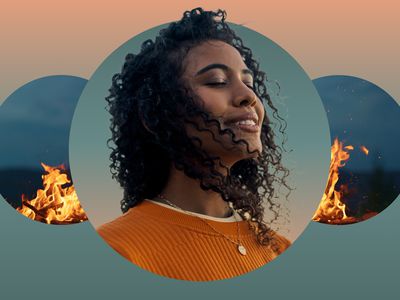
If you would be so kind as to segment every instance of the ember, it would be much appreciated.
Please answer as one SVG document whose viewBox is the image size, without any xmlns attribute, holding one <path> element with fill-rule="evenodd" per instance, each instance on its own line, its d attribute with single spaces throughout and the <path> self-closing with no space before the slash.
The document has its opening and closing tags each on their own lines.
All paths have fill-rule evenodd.
<svg viewBox="0 0 400 300">
<path fill-rule="evenodd" d="M 68 186 L 71 182 L 65 173 L 65 168 L 63 165 L 56 167 L 47 166 L 43 162 L 41 164 L 47 174 L 42 175 L 44 189 L 39 189 L 35 198 L 31 200 L 22 195 L 22 206 L 16 209 L 28 218 L 48 224 L 69 224 L 82 222 L 88 219 L 81 206 L 74 188 L 73 185 Z"/>
<path fill-rule="evenodd" d="M 362 145 L 363 146 L 360 146 L 361 151 L 363 151 L 367 156 L 369 152 L 369 151 L 366 147 Z"/>
</svg>

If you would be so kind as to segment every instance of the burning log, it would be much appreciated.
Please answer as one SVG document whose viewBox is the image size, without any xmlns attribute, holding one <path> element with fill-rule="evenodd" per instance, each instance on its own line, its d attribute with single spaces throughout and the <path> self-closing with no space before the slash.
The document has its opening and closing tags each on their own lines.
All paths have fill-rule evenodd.
<svg viewBox="0 0 400 300">
<path fill-rule="evenodd" d="M 87 220 L 87 217 L 81 206 L 74 188 L 70 181 L 65 173 L 65 168 L 63 165 L 56 167 L 51 167 L 41 163 L 42 166 L 47 173 L 47 174 L 42 175 L 43 184 L 44 188 L 38 190 L 35 198 L 31 200 L 27 199 L 22 194 L 22 206 L 16 210 L 33 220 L 49 224 L 65 224 L 78 223 Z"/>
</svg>

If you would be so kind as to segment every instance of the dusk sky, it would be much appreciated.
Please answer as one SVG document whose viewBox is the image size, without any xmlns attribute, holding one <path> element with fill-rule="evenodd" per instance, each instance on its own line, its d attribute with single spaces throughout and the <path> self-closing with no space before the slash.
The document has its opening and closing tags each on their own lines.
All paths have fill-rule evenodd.
<svg viewBox="0 0 400 300">
<path fill-rule="evenodd" d="M 332 139 L 336 137 L 346 145 L 352 145 L 356 148 L 350 152 L 350 159 L 345 167 L 359 171 L 368 171 L 378 165 L 388 171 L 400 171 L 400 156 L 398 155 L 400 146 L 400 107 L 392 97 L 379 87 L 367 81 L 355 77 L 345 76 L 328 76 L 313 80 L 325 107 L 327 113 Z M 368 157 L 359 148 L 362 144 L 370 150 Z"/>
<path fill-rule="evenodd" d="M 0 169 L 13 168 L 32 168 L 41 169 L 40 162 L 52 165 L 56 165 L 68 163 L 68 141 L 71 122 L 75 107 L 82 91 L 86 84 L 87 80 L 72 76 L 49 76 L 32 81 L 21 87 L 8 97 L 0 107 L 0 138 L 1 142 L 0 153 Z"/>
</svg>

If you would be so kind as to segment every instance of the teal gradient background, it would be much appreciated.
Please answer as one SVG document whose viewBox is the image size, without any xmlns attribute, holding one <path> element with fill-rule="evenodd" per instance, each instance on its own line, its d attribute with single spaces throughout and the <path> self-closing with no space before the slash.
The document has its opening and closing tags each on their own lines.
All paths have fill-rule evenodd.
<svg viewBox="0 0 400 300">
<path fill-rule="evenodd" d="M 375 218 L 350 226 L 327 226 L 312 222 L 292 247 L 266 266 L 248 274 L 229 280 L 200 283 L 195 283 L 164 278 L 145 271 L 126 261 L 105 244 L 88 222 L 69 226 L 50 226 L 29 220 L 15 211 L 4 201 L 0 201 L 0 235 L 2 239 L 0 261 L 0 282 L 2 299 L 19 299 L 85 299 L 188 299 L 251 299 L 255 298 L 270 299 L 395 299 L 398 294 L 400 241 L 398 229 L 400 228 L 400 202 L 398 198 L 393 204 Z"/>
<path fill-rule="evenodd" d="M 151 299 L 395 299 L 399 298 L 400 246 L 400 196 L 394 203 L 374 219 L 354 225 L 341 227 L 312 223 L 289 250 L 263 269 L 229 281 L 197 284 L 167 280 L 145 272 L 138 272 L 134 265 L 127 264 L 101 241 L 89 223 L 62 227 L 48 226 L 31 221 L 15 212 L 5 201 L 0 200 L 0 299 Z M 399 71 L 400 67 L 399 11 L 400 2 L 391 0 L 361 2 L 353 1 L 284 1 L 264 2 L 251 0 L 246 2 L 224 1 L 201 1 L 207 9 L 222 7 L 228 10 L 229 21 L 244 24 L 272 38 L 294 55 L 312 78 L 335 74 L 359 76 L 376 83 L 400 101 Z M 117 1 L 96 3 L 77 1 L 6 1 L 1 8 L 2 53 L 1 57 L 2 77 L 0 103 L 16 89 L 32 79 L 51 74 L 71 74 L 88 79 L 104 57 L 129 37 L 155 25 L 177 19 L 184 9 L 192 8 L 194 4 L 183 0 L 158 2 L 160 9 L 154 9 L 154 2 Z"/>
<path fill-rule="evenodd" d="M 0 299 L 206 299 L 395 299 L 399 298 L 400 246 L 400 197 L 378 216 L 365 222 L 349 226 L 329 226 L 311 222 L 293 246 L 276 260 L 255 272 L 226 281 L 207 283 L 180 282 L 160 277 L 141 270 L 125 261 L 104 243 L 89 223 L 66 226 L 49 226 L 29 220 L 15 212 L 0 196 Z M 363 3 L 336 2 L 290 3 L 292 8 L 287 10 L 288 2 L 265 3 L 259 11 L 262 17 L 256 18 L 248 1 L 238 9 L 236 20 L 250 20 L 252 28 L 265 28 L 263 32 L 276 40 L 293 54 L 312 77 L 334 74 L 356 75 L 373 81 L 399 99 L 398 58 L 398 1 Z M 2 27 L 5 33 L 4 51 L 4 75 L 1 103 L 9 93 L 28 80 L 50 74 L 66 73 L 87 77 L 92 73 L 105 54 L 125 40 L 129 34 L 154 25 L 155 20 L 143 15 L 146 20 L 134 17 L 141 14 L 136 8 L 120 9 L 123 4 L 96 9 L 88 2 L 89 9 L 76 14 L 86 3 L 66 4 L 61 10 L 59 3 L 40 5 L 36 2 L 24 3 L 24 11 L 19 2 L 13 2 L 16 7 L 14 13 L 4 10 L 4 16 L 14 20 Z M 163 22 L 172 19 L 163 9 Z M 180 10 L 169 2 L 164 2 L 175 11 Z M 87 37 L 97 36 L 97 44 Z M 120 30 L 109 30 L 110 23 Z M 103 18 L 107 14 L 116 21 Z M 123 19 L 120 14 L 122 9 L 126 15 Z M 39 29 L 32 25 L 39 24 Z"/>
</svg>

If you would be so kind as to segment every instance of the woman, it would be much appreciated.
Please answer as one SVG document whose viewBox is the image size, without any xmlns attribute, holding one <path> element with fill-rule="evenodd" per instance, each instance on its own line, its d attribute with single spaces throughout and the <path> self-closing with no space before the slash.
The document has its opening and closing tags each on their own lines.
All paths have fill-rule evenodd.
<svg viewBox="0 0 400 300">
<path fill-rule="evenodd" d="M 154 273 L 177 279 L 203 281 L 230 278 L 253 270 L 272 260 L 289 246 L 290 242 L 272 231 L 264 220 L 263 204 L 269 209 L 278 219 L 279 207 L 274 201 L 276 183 L 286 186 L 285 179 L 288 173 L 281 163 L 281 150 L 274 142 L 274 133 L 269 119 L 266 115 L 264 105 L 270 108 L 276 120 L 284 124 L 266 91 L 265 76 L 249 50 L 225 22 L 225 11 L 211 12 L 198 8 L 184 13 L 183 18 L 163 29 L 155 39 L 144 42 L 138 55 L 128 54 L 121 73 L 114 76 L 108 99 L 111 122 L 113 149 L 110 157 L 112 173 L 125 191 L 121 206 L 124 215 L 98 229 L 99 234 L 118 252 L 133 263 Z"/>
</svg>

